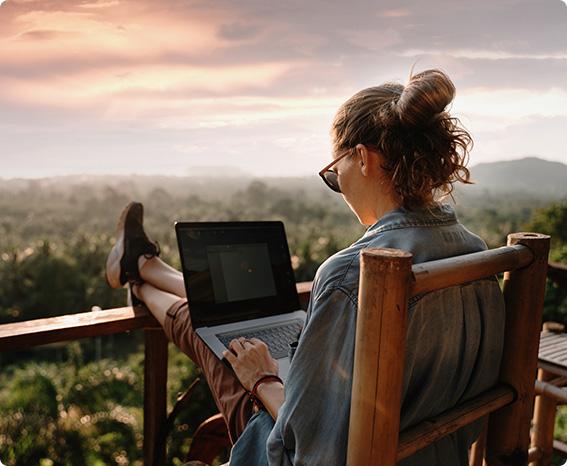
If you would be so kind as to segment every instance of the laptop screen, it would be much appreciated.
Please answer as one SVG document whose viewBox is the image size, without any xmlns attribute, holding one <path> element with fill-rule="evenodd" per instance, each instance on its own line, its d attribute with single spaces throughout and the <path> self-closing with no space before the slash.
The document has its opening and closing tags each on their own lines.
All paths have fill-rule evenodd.
<svg viewBox="0 0 567 466">
<path fill-rule="evenodd" d="M 184 222 L 176 224 L 176 229 L 186 290 L 193 324 L 195 328 L 239 321 L 299 310 L 299 304 L 286 236 L 282 222 Z"/>
</svg>

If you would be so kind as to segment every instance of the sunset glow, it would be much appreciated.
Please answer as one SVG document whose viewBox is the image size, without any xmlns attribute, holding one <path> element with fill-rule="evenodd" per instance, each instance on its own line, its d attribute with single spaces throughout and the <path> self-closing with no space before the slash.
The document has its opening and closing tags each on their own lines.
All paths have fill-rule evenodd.
<svg viewBox="0 0 567 466">
<path fill-rule="evenodd" d="M 459 93 L 452 107 L 477 139 L 472 163 L 532 155 L 567 162 L 562 139 L 567 117 L 567 6 L 560 0 L 533 5 L 519 0 L 496 5 L 485 0 L 471 4 L 440 4 L 438 8 L 414 1 L 401 8 L 397 2 L 325 2 L 291 5 L 251 1 L 246 3 L 125 0 L 78 1 L 52 0 L 8 0 L 0 4 L 0 111 L 1 177 L 51 175 L 69 173 L 153 173 L 186 174 L 207 153 L 207 165 L 234 166 L 255 175 L 277 172 L 293 175 L 311 175 L 329 156 L 328 128 L 338 105 L 359 89 L 391 80 L 404 83 L 413 64 L 416 71 L 433 67 L 443 68 L 454 80 Z M 536 134 L 546 134 L 545 144 L 533 142 Z"/>
</svg>

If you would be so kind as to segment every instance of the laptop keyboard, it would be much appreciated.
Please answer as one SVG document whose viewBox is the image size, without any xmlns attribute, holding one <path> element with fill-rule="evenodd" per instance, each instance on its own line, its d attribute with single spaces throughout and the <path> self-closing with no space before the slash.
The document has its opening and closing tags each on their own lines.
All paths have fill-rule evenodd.
<svg viewBox="0 0 567 466">
<path fill-rule="evenodd" d="M 219 334 L 216 335 L 222 343 L 228 348 L 230 343 L 233 339 L 243 337 L 247 339 L 256 338 L 266 343 L 273 358 L 278 359 L 282 358 L 288 355 L 289 349 L 289 344 L 297 340 L 299 334 L 303 325 L 303 320 L 294 320 L 280 325 L 271 325 L 267 327 L 258 327 L 249 329 L 245 329 L 234 332 Z"/>
</svg>

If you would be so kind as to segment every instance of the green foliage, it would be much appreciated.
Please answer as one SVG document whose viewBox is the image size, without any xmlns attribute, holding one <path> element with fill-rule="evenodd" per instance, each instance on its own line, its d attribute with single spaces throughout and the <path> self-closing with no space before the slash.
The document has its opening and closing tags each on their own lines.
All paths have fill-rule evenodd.
<svg viewBox="0 0 567 466">
<path fill-rule="evenodd" d="M 555 202 L 544 208 L 536 210 L 531 220 L 526 226 L 527 231 L 528 230 L 551 235 L 551 243 L 550 260 L 567 264 L 567 201 L 562 202 Z M 567 290 L 560 287 L 548 280 L 546 291 L 544 314 L 544 320 L 561 322 L 567 325 Z"/>
<path fill-rule="evenodd" d="M 548 204 L 543 200 L 530 198 L 520 198 L 516 195 L 509 197 L 487 193 L 478 197 L 463 195 L 458 196 L 458 213 L 460 221 L 485 240 L 490 248 L 498 247 L 506 244 L 506 238 L 509 233 L 525 230 L 525 224 L 529 222 L 535 209 L 544 207 Z"/>
<path fill-rule="evenodd" d="M 546 207 L 536 211 L 529 225 L 532 230 L 535 231 L 551 235 L 554 248 L 556 247 L 567 246 L 567 202 L 556 202 Z"/>
<path fill-rule="evenodd" d="M 36 183 L 30 182 L 29 187 L 19 192 L 18 202 L 0 190 L 0 209 L 5 209 L 0 224 L 0 235 L 3 239 L 0 254 L 0 323 L 85 311 L 97 306 L 104 309 L 119 306 L 124 302 L 124 293 L 108 288 L 104 279 L 104 266 L 106 255 L 112 244 L 115 221 L 124 205 L 132 198 L 139 197 L 145 204 L 147 229 L 160 244 L 164 258 L 174 266 L 180 266 L 173 226 L 175 220 L 282 220 L 285 224 L 298 280 L 311 280 L 319 264 L 331 254 L 355 240 L 364 230 L 337 195 L 321 201 L 318 195 L 310 202 L 301 190 L 294 194 L 255 180 L 247 186 L 243 186 L 221 201 L 206 200 L 194 194 L 189 196 L 173 193 L 160 186 L 139 194 L 137 187 L 126 184 L 117 189 L 106 187 L 81 186 L 81 189 L 59 190 L 55 187 L 43 194 L 43 202 L 38 203 Z"/>
<path fill-rule="evenodd" d="M 64 399 L 68 406 L 74 405 L 83 407 L 83 412 L 94 415 L 99 412 L 113 411 L 116 403 L 120 399 L 120 406 L 139 407 L 142 403 L 143 379 L 132 368 L 123 366 L 114 361 L 105 360 L 95 364 L 88 364 L 78 369 L 77 373 L 73 378 L 73 384 L 65 387 Z"/>
<path fill-rule="evenodd" d="M 86 441 L 76 426 L 69 422 L 65 422 L 59 401 L 60 397 L 57 384 L 57 368 L 53 366 L 32 366 L 16 370 L 14 377 L 0 393 L 0 456 L 7 465 L 30 465 L 43 463 L 47 460 L 53 461 L 53 465 L 69 466 L 86 463 L 84 456 Z"/>
<path fill-rule="evenodd" d="M 561 288 L 555 284 L 548 280 L 546 286 L 546 293 L 544 303 L 544 309 L 543 320 L 544 322 L 551 321 L 567 324 L 567 290 Z"/>
<path fill-rule="evenodd" d="M 168 451 L 168 464 L 182 463 L 188 452 L 190 444 L 189 440 L 201 422 L 219 411 L 215 405 L 205 380 L 198 367 L 191 363 L 188 357 L 171 344 L 169 350 L 168 381 L 168 409 L 171 410 L 177 399 L 178 395 L 186 390 L 197 377 L 201 381 L 195 388 L 191 396 L 189 405 L 177 417 L 175 425 L 170 434 L 170 441 Z"/>
<path fill-rule="evenodd" d="M 22 249 L 10 248 L 0 253 L 0 322 L 14 321 L 87 311 L 95 305 L 105 308 L 116 306 L 122 302 L 123 294 L 110 289 L 104 281 L 104 266 L 105 258 L 111 244 L 108 236 L 81 236 L 57 242 L 53 241 L 34 241 Z"/>
<path fill-rule="evenodd" d="M 32 371 L 18 373 L 12 383 L 11 389 L 5 399 L 5 408 L 9 411 L 19 411 L 23 413 L 32 412 L 49 420 L 53 420 L 57 418 L 58 414 L 58 409 L 56 397 L 57 393 L 56 389 L 51 379 L 44 374 Z"/>
</svg>

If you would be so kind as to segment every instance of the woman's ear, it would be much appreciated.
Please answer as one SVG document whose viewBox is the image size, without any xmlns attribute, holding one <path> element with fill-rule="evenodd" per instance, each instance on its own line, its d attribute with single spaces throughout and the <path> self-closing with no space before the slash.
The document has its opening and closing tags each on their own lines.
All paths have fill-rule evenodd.
<svg viewBox="0 0 567 466">
<path fill-rule="evenodd" d="M 360 165 L 360 169 L 363 176 L 368 176 L 371 174 L 374 164 L 372 159 L 372 155 L 365 145 L 361 144 L 357 144 L 355 147 L 359 161 Z"/>
</svg>

